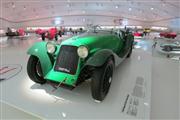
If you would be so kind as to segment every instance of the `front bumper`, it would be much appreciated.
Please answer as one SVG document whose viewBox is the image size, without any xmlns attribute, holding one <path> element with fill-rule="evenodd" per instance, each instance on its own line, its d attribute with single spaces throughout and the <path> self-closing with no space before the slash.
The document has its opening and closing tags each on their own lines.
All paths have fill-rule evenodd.
<svg viewBox="0 0 180 120">
<path fill-rule="evenodd" d="M 74 74 L 76 75 L 73 75 L 66 73 L 56 71 L 52 70 L 45 76 L 45 80 L 46 78 L 47 80 L 61 83 L 62 81 L 62 84 L 70 85 L 71 86 L 75 86 L 76 84 L 77 78 L 78 80 L 78 75 Z"/>
</svg>

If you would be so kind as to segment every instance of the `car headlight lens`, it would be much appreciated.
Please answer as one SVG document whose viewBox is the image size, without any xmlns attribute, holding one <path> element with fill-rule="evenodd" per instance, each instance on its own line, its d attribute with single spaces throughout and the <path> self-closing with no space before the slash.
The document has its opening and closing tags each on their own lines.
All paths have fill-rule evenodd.
<svg viewBox="0 0 180 120">
<path fill-rule="evenodd" d="M 47 52 L 51 54 L 52 54 L 56 51 L 56 47 L 55 44 L 54 44 L 50 42 L 48 42 L 46 48 L 47 46 Z"/>
<path fill-rule="evenodd" d="M 84 58 L 86 58 L 88 55 L 88 51 L 87 47 L 83 46 L 80 46 L 77 51 L 77 52 L 79 56 L 79 57 Z"/>
</svg>

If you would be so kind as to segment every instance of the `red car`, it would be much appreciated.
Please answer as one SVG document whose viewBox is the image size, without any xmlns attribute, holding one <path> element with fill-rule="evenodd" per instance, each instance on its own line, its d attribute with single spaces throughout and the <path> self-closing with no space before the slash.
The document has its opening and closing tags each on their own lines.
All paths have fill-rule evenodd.
<svg viewBox="0 0 180 120">
<path fill-rule="evenodd" d="M 46 31 L 41 29 L 37 29 L 36 31 L 35 29 L 35 33 L 41 35 L 43 35 L 41 34 L 46 32 Z"/>
<path fill-rule="evenodd" d="M 160 32 L 160 37 L 171 38 L 175 39 L 174 38 L 178 35 L 174 32 L 162 32 L 161 34 Z"/>
<path fill-rule="evenodd" d="M 9 28 L 8 27 L 6 34 L 6 36 L 25 36 L 25 32 L 23 28 L 20 28 L 17 30 Z"/>
<path fill-rule="evenodd" d="M 143 35 L 143 33 L 138 32 L 134 32 L 133 35 L 137 37 L 142 37 Z"/>
<path fill-rule="evenodd" d="M 52 28 L 48 30 L 48 34 L 47 35 L 49 36 L 47 36 L 51 41 L 54 37 L 56 39 L 58 31 L 56 28 Z"/>
<path fill-rule="evenodd" d="M 55 40 L 58 40 L 58 32 L 57 28 L 50 28 L 49 30 L 45 30 L 39 29 L 36 30 L 35 33 L 41 35 L 43 41 L 44 40 L 46 39 L 44 38 L 49 38 L 47 39 L 52 40 L 55 38 Z"/>
<path fill-rule="evenodd" d="M 25 32 L 24 29 L 21 28 L 16 31 L 19 33 L 19 36 L 25 36 Z"/>
</svg>

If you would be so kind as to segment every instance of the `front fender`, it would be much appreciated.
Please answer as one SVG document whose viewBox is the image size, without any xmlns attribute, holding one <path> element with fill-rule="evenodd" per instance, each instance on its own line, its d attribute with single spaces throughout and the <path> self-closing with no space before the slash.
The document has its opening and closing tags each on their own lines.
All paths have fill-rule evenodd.
<svg viewBox="0 0 180 120">
<path fill-rule="evenodd" d="M 28 49 L 27 54 L 32 55 L 33 55 L 39 58 L 42 69 L 43 75 L 44 77 L 52 68 L 52 64 L 50 59 L 47 53 L 47 51 L 46 46 L 47 42 L 39 42 L 35 43 L 32 47 Z"/>
<path fill-rule="evenodd" d="M 99 67 L 103 65 L 110 56 L 113 56 L 115 64 L 116 66 L 116 61 L 117 57 L 113 52 L 112 50 L 106 49 L 102 49 L 104 50 L 100 50 L 96 52 L 93 56 L 88 59 L 85 65 L 91 65 L 89 66 Z"/>
</svg>

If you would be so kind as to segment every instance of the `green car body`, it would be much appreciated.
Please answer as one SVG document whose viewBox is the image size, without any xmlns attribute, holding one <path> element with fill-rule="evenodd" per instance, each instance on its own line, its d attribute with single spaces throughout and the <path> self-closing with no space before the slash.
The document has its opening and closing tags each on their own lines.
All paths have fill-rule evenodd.
<svg viewBox="0 0 180 120">
<path fill-rule="evenodd" d="M 115 32 L 103 31 L 99 31 L 95 32 L 88 32 L 81 35 L 70 38 L 64 41 L 59 44 L 55 44 L 56 51 L 52 54 L 48 53 L 47 48 L 47 43 L 49 42 L 38 42 L 33 45 L 28 51 L 28 55 L 35 56 L 39 59 L 42 71 L 42 74 L 43 78 L 49 81 L 52 81 L 74 87 L 78 85 L 82 79 L 86 79 L 90 77 L 89 73 L 90 74 L 92 74 L 93 69 L 103 66 L 106 63 L 107 59 L 111 57 L 114 62 L 115 67 L 116 66 L 123 61 L 124 57 L 125 59 L 132 49 L 134 38 L 132 34 L 121 31 L 119 33 Z M 82 46 L 83 46 L 87 48 L 88 49 L 88 53 L 87 57 L 83 58 L 79 57 L 77 51 L 77 49 Z"/>
</svg>

